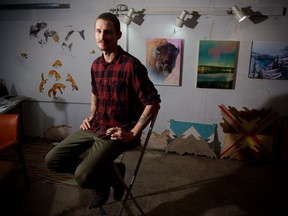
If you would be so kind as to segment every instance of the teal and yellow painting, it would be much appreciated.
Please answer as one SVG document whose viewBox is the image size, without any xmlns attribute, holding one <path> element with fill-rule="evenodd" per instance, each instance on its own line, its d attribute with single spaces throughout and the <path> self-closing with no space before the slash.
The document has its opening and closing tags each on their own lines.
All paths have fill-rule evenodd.
<svg viewBox="0 0 288 216">
<path fill-rule="evenodd" d="M 234 89 L 234 81 L 236 72 L 237 57 L 238 59 L 239 41 L 226 41 L 204 40 L 200 40 L 199 45 L 199 53 L 197 73 L 197 88 L 206 88 L 229 89 Z"/>
</svg>

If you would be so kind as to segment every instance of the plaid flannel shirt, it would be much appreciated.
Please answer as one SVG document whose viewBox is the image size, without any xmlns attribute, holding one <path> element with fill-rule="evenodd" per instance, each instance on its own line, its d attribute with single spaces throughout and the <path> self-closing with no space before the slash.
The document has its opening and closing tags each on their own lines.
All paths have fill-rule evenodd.
<svg viewBox="0 0 288 216">
<path fill-rule="evenodd" d="M 91 130 L 94 132 L 100 130 L 100 133 L 105 133 L 108 128 L 117 126 L 120 127 L 131 122 L 135 121 L 137 122 L 144 109 L 145 106 L 151 104 L 156 104 L 161 102 L 158 92 L 149 78 L 146 67 L 136 58 L 123 50 L 119 45 L 118 47 L 118 51 L 113 61 L 109 63 L 105 63 L 103 55 L 99 57 L 92 63 L 91 70 L 91 78 L 92 92 L 96 95 L 97 99 L 96 111 L 95 116 L 92 122 Z M 130 129 L 134 126 L 132 125 L 126 129 Z"/>
</svg>

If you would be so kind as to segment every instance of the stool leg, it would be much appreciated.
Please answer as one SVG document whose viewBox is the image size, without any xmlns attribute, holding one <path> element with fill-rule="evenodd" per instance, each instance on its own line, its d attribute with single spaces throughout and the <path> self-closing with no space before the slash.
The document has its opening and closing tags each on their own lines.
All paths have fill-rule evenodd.
<svg viewBox="0 0 288 216">
<path fill-rule="evenodd" d="M 121 208 L 118 214 L 118 216 L 121 216 L 123 212 L 124 208 L 125 207 L 129 197 L 131 198 L 135 205 L 138 209 L 140 211 L 141 215 L 144 215 L 144 212 L 141 207 L 136 200 L 133 195 L 131 191 L 134 184 L 135 178 L 136 180 L 136 175 L 134 174 L 128 187 L 125 181 L 122 177 L 120 172 L 116 165 L 114 163 L 113 167 L 116 172 L 116 173 L 118 177 L 121 181 L 126 191 L 126 194 L 122 202 Z"/>
</svg>

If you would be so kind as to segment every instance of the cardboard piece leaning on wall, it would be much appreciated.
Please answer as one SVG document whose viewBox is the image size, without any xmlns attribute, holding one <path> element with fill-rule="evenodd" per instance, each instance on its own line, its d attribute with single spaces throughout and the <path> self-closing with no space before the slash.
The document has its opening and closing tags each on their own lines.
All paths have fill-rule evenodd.
<svg viewBox="0 0 288 216">
<path fill-rule="evenodd" d="M 147 145 L 147 149 L 156 150 L 165 150 L 167 146 L 169 137 L 169 130 L 164 130 L 161 134 L 155 133 L 157 132 L 152 132 L 148 143 Z M 141 141 L 144 142 L 147 135 L 145 132 L 143 132 L 141 137 Z M 143 142 L 142 145 L 144 144 Z"/>
</svg>

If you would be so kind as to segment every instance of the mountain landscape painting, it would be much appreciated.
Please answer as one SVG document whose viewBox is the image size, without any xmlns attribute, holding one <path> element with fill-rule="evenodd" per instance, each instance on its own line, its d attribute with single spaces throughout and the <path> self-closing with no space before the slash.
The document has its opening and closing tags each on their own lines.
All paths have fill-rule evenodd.
<svg viewBox="0 0 288 216">
<path fill-rule="evenodd" d="M 275 42 L 253 41 L 250 62 L 249 74 L 249 78 L 262 79 L 284 80 L 288 80 L 288 42 Z"/>
</svg>

